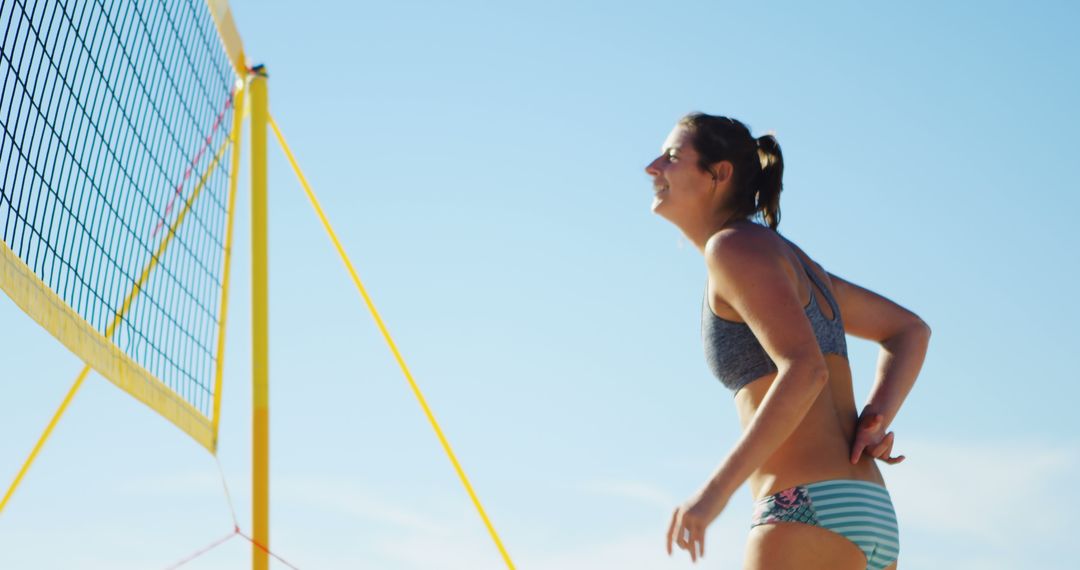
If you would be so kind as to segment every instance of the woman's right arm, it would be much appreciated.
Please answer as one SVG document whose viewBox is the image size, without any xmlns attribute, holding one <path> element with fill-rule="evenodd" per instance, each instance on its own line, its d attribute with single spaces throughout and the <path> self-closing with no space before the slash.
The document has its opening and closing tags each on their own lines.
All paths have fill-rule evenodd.
<svg viewBox="0 0 1080 570">
<path fill-rule="evenodd" d="M 911 389 L 923 365 L 931 333 L 929 326 L 914 313 L 886 298 L 834 275 L 829 275 L 844 324 L 845 332 L 857 337 L 877 342 L 881 345 L 875 381 L 860 418 L 871 418 L 875 415 L 881 415 L 881 434 L 886 432 Z"/>
</svg>

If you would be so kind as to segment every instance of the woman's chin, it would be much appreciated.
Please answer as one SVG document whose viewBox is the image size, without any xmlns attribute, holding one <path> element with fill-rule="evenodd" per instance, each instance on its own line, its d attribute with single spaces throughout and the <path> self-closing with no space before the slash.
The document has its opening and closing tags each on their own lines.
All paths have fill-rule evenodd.
<svg viewBox="0 0 1080 570">
<path fill-rule="evenodd" d="M 652 205 L 652 212 L 669 222 L 678 227 L 682 227 L 679 222 L 679 211 L 672 209 L 672 204 L 668 203 L 661 199 L 656 199 Z"/>
<path fill-rule="evenodd" d="M 662 197 L 656 197 L 651 206 L 651 212 L 670 222 L 675 223 L 678 225 L 673 217 L 678 218 L 677 208 L 673 210 L 673 206 L 669 201 L 665 201 Z"/>
</svg>

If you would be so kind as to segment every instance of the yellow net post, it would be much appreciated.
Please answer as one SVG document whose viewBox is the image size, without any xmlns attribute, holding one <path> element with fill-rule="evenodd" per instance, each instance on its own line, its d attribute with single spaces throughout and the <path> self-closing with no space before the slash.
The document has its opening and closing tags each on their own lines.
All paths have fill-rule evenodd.
<svg viewBox="0 0 1080 570">
<path fill-rule="evenodd" d="M 252 256 L 253 374 L 253 556 L 253 570 L 269 570 L 269 426 L 268 349 L 267 182 L 267 140 L 268 104 L 267 73 L 262 65 L 254 67 L 250 84 L 251 110 Z"/>
</svg>

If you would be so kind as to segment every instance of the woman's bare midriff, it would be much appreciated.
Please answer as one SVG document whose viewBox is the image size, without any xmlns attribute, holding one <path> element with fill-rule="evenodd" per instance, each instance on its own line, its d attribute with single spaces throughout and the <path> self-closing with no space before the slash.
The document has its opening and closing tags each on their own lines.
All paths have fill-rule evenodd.
<svg viewBox="0 0 1080 570">
<path fill-rule="evenodd" d="M 853 479 L 884 484 L 881 474 L 872 457 L 865 453 L 856 465 L 850 463 L 850 453 L 858 416 L 852 390 L 850 365 L 841 355 L 827 354 L 825 358 L 829 371 L 829 380 L 799 425 L 792 434 L 761 467 L 747 479 L 755 500 L 797 485 L 833 479 Z M 735 401 L 743 430 L 752 419 L 776 376 L 772 373 L 749 383 L 736 394 Z"/>
</svg>

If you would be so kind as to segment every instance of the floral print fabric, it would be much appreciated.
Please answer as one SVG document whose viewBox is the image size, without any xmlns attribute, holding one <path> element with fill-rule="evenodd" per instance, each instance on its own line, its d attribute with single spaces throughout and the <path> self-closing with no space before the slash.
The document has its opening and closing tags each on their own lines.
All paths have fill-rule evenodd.
<svg viewBox="0 0 1080 570">
<path fill-rule="evenodd" d="M 798 522 L 815 526 L 819 526 L 819 524 L 809 495 L 805 486 L 798 486 L 787 489 L 758 501 L 755 506 L 751 526 L 780 522 Z"/>
</svg>

